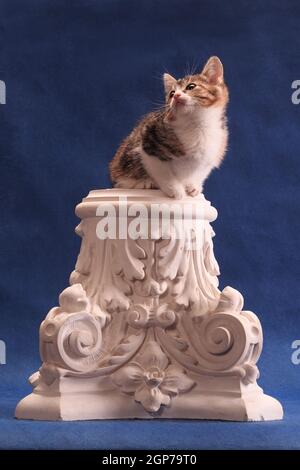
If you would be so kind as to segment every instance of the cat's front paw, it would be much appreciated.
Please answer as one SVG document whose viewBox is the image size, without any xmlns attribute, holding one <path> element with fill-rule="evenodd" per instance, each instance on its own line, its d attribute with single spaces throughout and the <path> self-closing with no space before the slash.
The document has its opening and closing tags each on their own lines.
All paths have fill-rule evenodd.
<svg viewBox="0 0 300 470">
<path fill-rule="evenodd" d="M 185 188 L 178 185 L 168 185 L 164 187 L 163 190 L 169 197 L 176 199 L 182 199 L 184 196 L 185 198 Z"/>
<path fill-rule="evenodd" d="M 192 183 L 188 183 L 185 187 L 186 193 L 187 194 L 192 197 L 196 197 L 199 194 L 200 190 L 196 185 Z"/>
</svg>

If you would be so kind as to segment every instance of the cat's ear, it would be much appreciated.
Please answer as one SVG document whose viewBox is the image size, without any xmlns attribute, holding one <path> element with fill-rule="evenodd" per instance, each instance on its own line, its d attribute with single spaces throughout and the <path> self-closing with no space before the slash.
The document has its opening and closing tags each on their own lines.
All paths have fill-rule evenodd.
<svg viewBox="0 0 300 470">
<path fill-rule="evenodd" d="M 222 84 L 224 80 L 224 75 L 223 66 L 221 60 L 216 56 L 211 56 L 205 65 L 200 75 L 204 75 L 207 79 L 209 84 L 215 85 Z"/>
<path fill-rule="evenodd" d="M 177 81 L 176 79 L 169 74 L 168 73 L 164 73 L 163 78 L 164 83 L 164 87 L 166 94 L 170 92 L 171 90 L 175 85 Z"/>
</svg>

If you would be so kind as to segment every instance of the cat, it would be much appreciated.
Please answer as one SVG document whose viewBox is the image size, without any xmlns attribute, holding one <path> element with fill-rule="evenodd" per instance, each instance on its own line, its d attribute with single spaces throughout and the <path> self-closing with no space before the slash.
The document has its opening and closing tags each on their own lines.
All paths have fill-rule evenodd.
<svg viewBox="0 0 300 470">
<path fill-rule="evenodd" d="M 167 73 L 163 75 L 166 105 L 161 109 L 148 114 L 141 120 L 125 140 L 121 144 L 110 164 L 110 173 L 113 184 L 120 188 L 159 188 L 169 197 L 180 199 L 188 195 L 194 197 L 203 191 L 203 184 L 213 169 L 219 167 L 227 150 L 228 132 L 226 121 L 226 109 L 229 98 L 229 92 L 224 80 L 223 65 L 218 57 L 214 56 L 208 60 L 201 73 L 189 75 L 177 80 Z"/>
</svg>

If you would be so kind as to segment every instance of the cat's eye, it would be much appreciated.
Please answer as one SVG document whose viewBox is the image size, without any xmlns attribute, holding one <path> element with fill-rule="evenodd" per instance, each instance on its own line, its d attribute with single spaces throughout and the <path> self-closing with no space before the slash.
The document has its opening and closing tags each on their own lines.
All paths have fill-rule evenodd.
<svg viewBox="0 0 300 470">
<path fill-rule="evenodd" d="M 176 91 L 172 90 L 169 95 L 170 99 L 171 98 L 174 96 L 175 92 Z"/>
<path fill-rule="evenodd" d="M 194 83 L 190 83 L 186 86 L 186 90 L 191 90 L 195 88 L 196 86 L 196 84 Z"/>
</svg>

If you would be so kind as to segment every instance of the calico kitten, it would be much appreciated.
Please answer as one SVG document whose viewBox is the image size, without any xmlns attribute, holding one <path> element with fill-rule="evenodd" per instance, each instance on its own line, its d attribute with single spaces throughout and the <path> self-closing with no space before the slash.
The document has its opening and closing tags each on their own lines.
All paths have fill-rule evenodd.
<svg viewBox="0 0 300 470">
<path fill-rule="evenodd" d="M 163 75 L 166 98 L 166 104 L 163 109 L 146 115 L 121 144 L 110 165 L 110 172 L 112 181 L 116 187 L 125 188 L 159 188 L 168 196 L 180 199 L 186 195 L 195 196 L 202 190 L 203 183 L 213 169 L 220 165 L 226 151 L 228 135 L 225 113 L 229 95 L 227 87 L 224 81 L 222 63 L 218 57 L 211 57 L 204 67 L 201 73 L 187 76 L 178 80 L 167 74 Z"/>
</svg>

